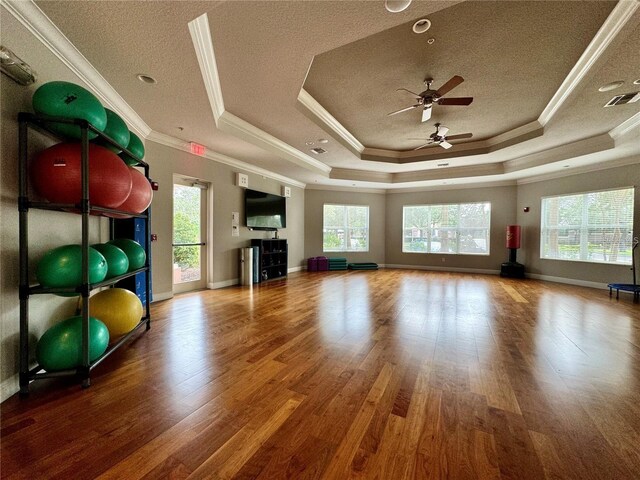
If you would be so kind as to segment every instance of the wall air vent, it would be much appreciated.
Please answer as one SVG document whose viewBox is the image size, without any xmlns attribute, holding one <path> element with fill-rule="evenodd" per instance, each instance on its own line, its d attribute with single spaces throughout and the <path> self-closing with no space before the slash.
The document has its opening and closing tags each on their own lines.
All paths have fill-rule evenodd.
<svg viewBox="0 0 640 480">
<path fill-rule="evenodd" d="M 439 167 L 445 167 L 449 166 L 449 163 L 440 163 L 436 165 Z"/>
<path fill-rule="evenodd" d="M 311 152 L 317 155 L 323 154 L 327 152 L 323 148 L 317 147 L 315 148 L 311 149 Z"/>
<path fill-rule="evenodd" d="M 615 96 L 608 102 L 604 106 L 605 108 L 608 107 L 627 104 L 630 103 L 634 103 L 640 100 L 640 92 L 634 92 Z"/>
</svg>

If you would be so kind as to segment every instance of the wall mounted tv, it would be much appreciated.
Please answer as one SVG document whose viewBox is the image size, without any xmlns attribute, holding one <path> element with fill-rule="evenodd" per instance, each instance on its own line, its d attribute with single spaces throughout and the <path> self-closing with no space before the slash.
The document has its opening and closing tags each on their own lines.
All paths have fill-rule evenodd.
<svg viewBox="0 0 640 480">
<path fill-rule="evenodd" d="M 271 231 L 286 228 L 286 198 L 281 196 L 266 193 L 248 189 L 245 189 L 245 213 L 246 225 L 249 229 L 256 230 L 266 230 Z"/>
</svg>

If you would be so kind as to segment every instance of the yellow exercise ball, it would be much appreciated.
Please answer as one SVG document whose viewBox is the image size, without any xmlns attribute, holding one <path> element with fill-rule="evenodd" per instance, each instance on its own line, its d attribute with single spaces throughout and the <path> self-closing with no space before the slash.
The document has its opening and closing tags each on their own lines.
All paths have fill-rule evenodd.
<svg viewBox="0 0 640 480">
<path fill-rule="evenodd" d="M 90 297 L 89 310 L 91 316 L 100 320 L 107 326 L 112 340 L 131 331 L 141 320 L 143 313 L 143 307 L 141 301 L 134 293 L 129 290 L 121 288 L 111 288 L 102 291 Z"/>
</svg>

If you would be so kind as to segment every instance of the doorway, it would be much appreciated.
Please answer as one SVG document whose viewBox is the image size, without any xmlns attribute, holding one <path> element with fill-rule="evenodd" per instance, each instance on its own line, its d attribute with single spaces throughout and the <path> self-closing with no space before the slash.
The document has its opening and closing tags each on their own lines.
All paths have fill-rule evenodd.
<svg viewBox="0 0 640 480">
<path fill-rule="evenodd" d="M 180 293 L 205 288 L 207 283 L 207 250 L 206 246 L 207 230 L 207 202 L 208 184 L 191 179 L 179 178 L 174 178 L 173 197 L 173 293 Z"/>
</svg>

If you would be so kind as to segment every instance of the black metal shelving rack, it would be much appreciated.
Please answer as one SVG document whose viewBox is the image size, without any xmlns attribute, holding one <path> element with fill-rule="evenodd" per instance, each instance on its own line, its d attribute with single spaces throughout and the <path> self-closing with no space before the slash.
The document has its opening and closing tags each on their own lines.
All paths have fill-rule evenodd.
<svg viewBox="0 0 640 480">
<path fill-rule="evenodd" d="M 89 176 L 89 131 L 93 132 L 105 142 L 117 148 L 121 148 L 110 138 L 84 119 L 69 119 L 21 112 L 18 116 L 19 127 L 19 253 L 20 341 L 20 394 L 28 394 L 30 381 L 41 379 L 64 376 L 77 376 L 80 380 L 83 388 L 89 387 L 91 382 L 90 372 L 112 353 L 128 341 L 144 324 L 149 331 L 151 323 L 149 302 L 150 296 L 150 268 L 149 264 L 150 236 L 150 209 L 137 215 L 122 211 L 90 205 Z M 60 211 L 78 210 L 81 216 L 82 284 L 76 288 L 46 288 L 40 285 L 29 285 L 28 230 L 28 215 L 30 209 L 38 209 Z M 51 372 L 46 372 L 38 365 L 30 369 L 29 360 L 29 296 L 39 294 L 58 294 L 61 293 L 78 293 L 82 298 L 82 365 L 74 369 Z M 82 197 L 80 204 L 61 204 L 30 201 L 27 181 L 28 145 L 28 134 L 31 129 L 59 141 L 65 140 L 48 128 L 51 123 L 77 125 L 81 131 L 81 163 Z M 145 219 L 146 232 L 144 249 L 147 253 L 145 266 L 132 272 L 97 283 L 90 284 L 88 267 L 89 249 L 89 218 L 91 214 L 118 213 Z M 146 272 L 146 300 L 144 314 L 139 323 L 129 332 L 108 348 L 103 355 L 91 362 L 89 347 L 89 314 L 90 308 L 89 293 L 95 288 L 110 286 L 123 279 L 141 272 Z M 149 180 L 149 164 L 139 160 L 139 165 L 144 168 L 145 177 Z M 114 218 L 109 218 L 110 236 L 113 237 Z M 129 150 L 124 150 L 129 155 L 134 156 Z"/>
</svg>

